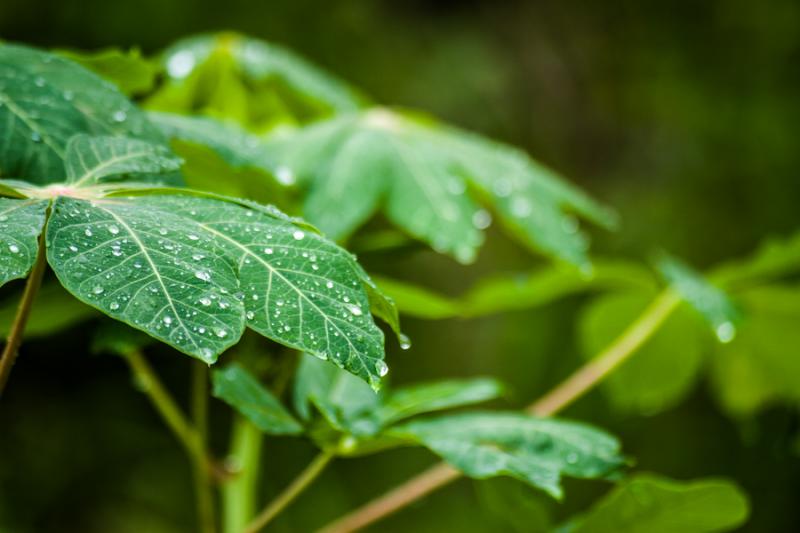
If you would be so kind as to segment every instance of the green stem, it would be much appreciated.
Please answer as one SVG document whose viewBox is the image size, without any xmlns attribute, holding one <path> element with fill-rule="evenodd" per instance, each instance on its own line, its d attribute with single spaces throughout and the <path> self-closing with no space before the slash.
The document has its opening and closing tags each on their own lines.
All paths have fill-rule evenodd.
<svg viewBox="0 0 800 533">
<path fill-rule="evenodd" d="M 603 351 L 547 394 L 526 409 L 528 413 L 538 416 L 550 416 L 565 408 L 593 388 L 635 353 L 659 328 L 675 309 L 680 301 L 679 297 L 672 291 L 668 289 L 661 293 L 633 323 Z M 318 533 L 347 533 L 364 528 L 403 508 L 461 477 L 461 473 L 445 463 L 439 463 L 381 496 L 322 528 Z"/>
<path fill-rule="evenodd" d="M 210 486 L 210 475 L 215 472 L 214 465 L 207 452 L 201 432 L 191 424 L 167 390 L 142 353 L 137 350 L 132 350 L 125 354 L 125 358 L 137 382 L 162 418 L 184 448 L 194 467 L 196 482 L 203 481 L 203 487 Z M 198 496 L 199 512 L 202 518 L 200 522 L 203 533 L 212 533 L 215 529 L 212 514 L 210 523 L 206 519 L 208 511 L 202 509 L 206 504 L 206 496 Z M 213 513 L 213 497 L 211 503 Z M 201 492 L 211 492 L 205 489 Z"/>
<path fill-rule="evenodd" d="M 0 395 L 1 397 L 9 378 L 10 373 L 17 357 L 19 348 L 35 297 L 41 284 L 46 267 L 46 261 L 45 238 L 42 234 L 39 238 L 37 255 L 36 259 L 26 283 L 24 291 L 18 307 L 18 310 L 8 336 L 7 342 L 0 358 Z"/>
<path fill-rule="evenodd" d="M 203 533 L 214 533 L 216 529 L 216 522 L 213 490 L 211 477 L 206 457 L 208 434 L 208 366 L 200 361 L 194 361 L 192 369 L 192 416 L 196 433 L 201 447 L 204 451 L 202 460 L 194 459 L 193 464 L 197 504 L 198 522 Z"/>
<path fill-rule="evenodd" d="M 264 439 L 262 432 L 246 419 L 237 415 L 234 420 L 231 438 L 231 448 L 226 462 L 232 465 L 232 469 L 238 474 L 222 486 L 224 517 L 224 533 L 242 533 L 247 525 L 255 515 L 261 454 Z"/>
<path fill-rule="evenodd" d="M 260 514 L 245 528 L 244 533 L 257 533 L 290 504 L 322 473 L 327 465 L 333 459 L 334 454 L 326 451 L 319 454 L 295 479 L 287 488 L 268 504 Z"/>
</svg>

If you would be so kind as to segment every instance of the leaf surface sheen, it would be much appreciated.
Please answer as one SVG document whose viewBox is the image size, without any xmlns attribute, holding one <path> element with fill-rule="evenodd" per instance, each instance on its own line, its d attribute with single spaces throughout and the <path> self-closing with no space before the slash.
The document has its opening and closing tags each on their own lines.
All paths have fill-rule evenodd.
<svg viewBox="0 0 800 533">
<path fill-rule="evenodd" d="M 48 202 L 44 200 L 35 200 L 0 198 L 0 286 L 11 280 L 26 277 L 36 260 L 38 253 L 38 239 L 45 222 L 45 216 Z"/>
</svg>

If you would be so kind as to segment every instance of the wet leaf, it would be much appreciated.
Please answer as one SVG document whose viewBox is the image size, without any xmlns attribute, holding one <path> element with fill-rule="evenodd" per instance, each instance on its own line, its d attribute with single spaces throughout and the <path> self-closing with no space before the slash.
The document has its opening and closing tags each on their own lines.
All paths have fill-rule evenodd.
<svg viewBox="0 0 800 533">
<path fill-rule="evenodd" d="M 38 253 L 38 238 L 44 225 L 46 210 L 48 205 L 48 201 L 36 200 L 0 198 L 0 287 L 11 280 L 26 277 L 36 260 Z"/>
</svg>

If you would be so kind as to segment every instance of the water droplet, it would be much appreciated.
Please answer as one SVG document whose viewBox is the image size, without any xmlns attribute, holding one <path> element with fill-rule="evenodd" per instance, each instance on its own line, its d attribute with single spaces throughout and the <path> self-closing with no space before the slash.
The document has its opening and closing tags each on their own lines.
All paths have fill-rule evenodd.
<svg viewBox="0 0 800 533">
<path fill-rule="evenodd" d="M 69 246 L 70 251 L 75 252 L 79 251 L 78 250 L 78 248 L 76 246 L 72 245 Z"/>
<path fill-rule="evenodd" d="M 110 303 L 109 307 L 112 311 L 117 310 L 118 310 L 120 306 L 117 302 L 114 302 Z"/>
<path fill-rule="evenodd" d="M 116 110 L 112 115 L 112 120 L 115 122 L 120 123 L 124 122 L 127 118 L 127 113 L 123 110 Z"/>
<path fill-rule="evenodd" d="M 19 253 L 19 248 L 18 246 L 14 244 L 10 244 L 8 247 L 11 253 L 15 253 L 13 254 Z"/>
<path fill-rule="evenodd" d="M 31 133 L 31 139 L 34 143 L 38 143 L 42 141 L 42 137 L 40 133 L 34 131 L 34 132 Z"/>
<path fill-rule="evenodd" d="M 290 186 L 295 184 L 296 180 L 295 176 L 291 169 L 285 166 L 280 166 L 276 169 L 275 176 L 279 183 L 285 186 Z"/>
<path fill-rule="evenodd" d="M 196 278 L 201 280 L 204 281 L 210 281 L 211 277 L 211 276 L 208 272 L 202 271 L 196 271 L 194 274 Z"/>
<path fill-rule="evenodd" d="M 220 338 L 225 338 L 228 334 L 227 330 L 219 328 L 221 329 L 215 329 L 215 335 Z"/>
<path fill-rule="evenodd" d="M 304 232 L 300 230 L 296 230 L 293 234 L 293 238 L 296 240 L 301 240 L 305 237 L 305 233 Z"/>
<path fill-rule="evenodd" d="M 399 336 L 400 348 L 404 350 L 407 350 L 411 348 L 412 344 L 411 340 L 410 339 L 407 335 L 401 333 Z"/>
<path fill-rule="evenodd" d="M 268 255 L 274 254 L 273 253 L 273 249 L 271 248 L 264 248 L 264 253 Z"/>
<path fill-rule="evenodd" d="M 520 197 L 515 197 L 511 203 L 511 210 L 513 215 L 520 218 L 529 216 L 532 211 L 532 207 L 530 202 L 526 198 Z"/>
<path fill-rule="evenodd" d="M 724 322 L 717 327 L 715 332 L 717 337 L 720 342 L 725 343 L 730 343 L 735 338 L 736 334 L 736 329 L 732 322 Z"/>
<path fill-rule="evenodd" d="M 104 288 L 103 287 L 98 285 L 98 286 L 93 287 L 92 292 L 93 294 L 98 295 L 102 294 L 104 292 Z"/>
<path fill-rule="evenodd" d="M 91 237 L 93 234 L 90 228 L 86 228 L 84 232 L 84 233 L 87 237 Z"/>
<path fill-rule="evenodd" d="M 195 59 L 191 51 L 183 50 L 173 55 L 167 62 L 167 70 L 170 76 L 174 78 L 183 78 L 189 75 L 195 66 Z"/>
<path fill-rule="evenodd" d="M 119 228 L 115 225 L 112 224 L 108 226 L 108 230 L 112 235 L 116 235 L 120 232 Z"/>
<path fill-rule="evenodd" d="M 199 236 L 192 234 L 187 235 L 187 236 L 189 240 L 195 241 L 199 240 Z"/>
<path fill-rule="evenodd" d="M 199 299 L 199 303 L 204 306 L 210 306 L 212 302 L 210 298 L 208 297 L 202 297 Z"/>
<path fill-rule="evenodd" d="M 246 314 L 246 318 L 249 320 L 253 320 L 255 315 L 256 314 L 252 311 L 247 311 Z"/>
<path fill-rule="evenodd" d="M 172 323 L 172 318 L 169 316 L 165 316 L 163 319 L 164 324 L 169 325 Z"/>
<path fill-rule="evenodd" d="M 332 289 L 334 286 L 333 282 L 329 280 L 329 281 L 326 282 L 326 286 L 328 289 Z"/>
<path fill-rule="evenodd" d="M 483 209 L 479 209 L 473 214 L 472 221 L 474 226 L 478 229 L 484 229 L 488 228 L 491 224 L 492 220 L 492 216 L 487 210 Z"/>
<path fill-rule="evenodd" d="M 348 304 L 347 307 L 350 312 L 354 315 L 357 316 L 361 316 L 363 313 L 361 308 L 357 305 L 352 304 Z"/>
<path fill-rule="evenodd" d="M 63 92 L 63 96 L 64 100 L 68 101 L 72 101 L 74 98 L 74 93 L 71 91 L 67 90 Z"/>
<path fill-rule="evenodd" d="M 44 87 L 45 83 L 45 79 L 41 77 L 36 77 L 34 81 L 34 84 L 38 87 Z"/>
<path fill-rule="evenodd" d="M 376 369 L 380 377 L 382 377 L 386 376 L 389 370 L 389 369 L 385 362 L 379 360 L 376 364 Z"/>
<path fill-rule="evenodd" d="M 570 452 L 566 457 L 566 462 L 571 465 L 573 465 L 577 463 L 579 459 L 578 454 L 573 452 Z"/>
</svg>

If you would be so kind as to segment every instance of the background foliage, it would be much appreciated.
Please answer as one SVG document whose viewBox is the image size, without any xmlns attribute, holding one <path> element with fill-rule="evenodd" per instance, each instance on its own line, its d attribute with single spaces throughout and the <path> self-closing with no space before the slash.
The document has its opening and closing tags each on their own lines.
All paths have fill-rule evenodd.
<svg viewBox="0 0 800 533">
<path fill-rule="evenodd" d="M 114 46 L 138 46 L 149 54 L 190 33 L 229 28 L 285 44 L 340 75 L 383 103 L 424 109 L 456 124 L 516 144 L 620 211 L 623 223 L 618 233 L 592 232 L 594 253 L 641 258 L 662 247 L 700 268 L 750 252 L 768 235 L 787 235 L 798 226 L 799 161 L 793 135 L 800 113 L 796 60 L 800 47 L 800 8 L 791 1 L 645 4 L 620 0 L 595 5 L 576 2 L 389 2 L 304 0 L 256 4 L 239 0 L 225 2 L 72 0 L 35 3 L 7 0 L 0 5 L 0 37 L 41 46 L 92 49 Z M 89 356 L 83 332 L 66 329 L 57 338 L 28 342 L 0 411 L 0 456 L 17 458 L 0 463 L 0 515 L 31 531 L 183 531 L 190 520 L 189 468 L 145 400 L 130 392 L 128 373 L 115 357 Z M 723 475 L 735 478 L 751 496 L 754 511 L 745 531 L 790 531 L 800 528 L 800 513 L 794 504 L 800 488 L 796 409 L 769 403 L 770 391 L 737 388 L 718 395 L 720 372 L 691 373 L 692 366 L 717 369 L 719 354 L 687 349 L 676 364 L 686 372 L 653 398 L 649 389 L 620 401 L 613 381 L 565 413 L 608 429 L 636 454 L 638 468 L 680 479 Z M 609 307 L 621 315 L 639 310 L 644 289 L 592 299 L 579 295 L 542 307 L 487 317 L 427 322 L 407 318 L 404 330 L 415 340 L 412 351 L 389 353 L 394 385 L 448 377 L 496 376 L 511 386 L 509 405 L 518 406 L 539 395 L 581 361 L 588 345 L 604 338 Z M 336 465 L 274 525 L 275 531 L 302 531 L 338 515 L 393 482 L 403 480 L 432 460 L 425 451 L 401 449 L 381 456 L 353 459 Z M 482 274 L 528 272 L 537 265 L 528 252 L 492 227 L 475 267 L 467 268 L 425 249 L 388 256 L 360 253 L 369 271 L 416 281 L 454 296 L 465 293 Z M 492 495 L 464 480 L 378 526 L 381 531 L 518 530 L 503 512 L 491 512 Z M 767 355 L 798 343 L 768 334 L 777 320 L 790 320 L 797 298 L 750 291 L 742 301 L 762 311 L 740 342 L 719 349 L 747 364 L 747 338 L 771 339 Z M 314 450 L 291 439 L 269 442 L 265 491 L 270 495 L 281 487 Z M 585 508 L 605 489 L 604 484 L 567 482 L 567 499 L 561 504 L 544 501 L 529 512 L 552 515 L 554 522 Z M 165 357 L 156 359 L 171 387 L 181 393 L 188 360 Z M 697 316 L 676 315 L 662 334 L 683 339 L 695 332 Z M 792 376 L 793 368 L 766 368 L 767 376 Z M 667 341 L 655 337 L 647 348 L 657 353 Z M 778 384 L 790 392 L 799 390 L 792 382 Z M 747 418 L 755 405 L 766 407 Z"/>
</svg>

